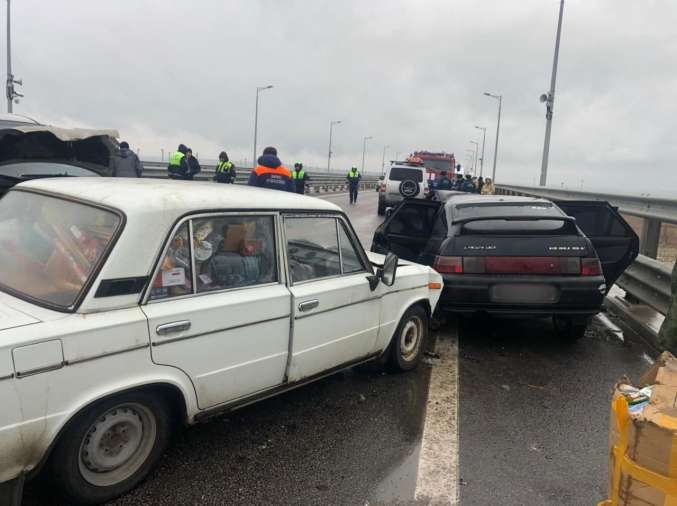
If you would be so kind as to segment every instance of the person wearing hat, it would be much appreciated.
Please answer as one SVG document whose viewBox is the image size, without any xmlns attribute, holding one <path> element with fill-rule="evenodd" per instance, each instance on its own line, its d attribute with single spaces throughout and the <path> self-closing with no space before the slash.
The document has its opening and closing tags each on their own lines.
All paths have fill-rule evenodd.
<svg viewBox="0 0 677 506">
<path fill-rule="evenodd" d="M 294 164 L 294 171 L 292 171 L 292 178 L 295 185 L 295 189 L 296 193 L 303 194 L 305 193 L 305 186 L 306 182 L 309 178 L 305 172 L 303 168 L 303 164 L 299 162 Z"/>
<path fill-rule="evenodd" d="M 359 182 L 361 178 L 361 175 L 358 170 L 357 167 L 353 166 L 348 173 L 346 177 L 349 185 L 350 199 L 350 204 L 354 204 L 356 203 L 359 187 Z"/>
<path fill-rule="evenodd" d="M 188 180 L 193 178 L 189 176 L 190 172 L 186 156 L 188 149 L 184 144 L 179 144 L 177 150 L 170 155 L 168 167 L 168 177 L 172 179 Z"/>
<path fill-rule="evenodd" d="M 114 155 L 111 161 L 112 177 L 142 177 L 143 167 L 136 153 L 130 150 L 129 145 L 126 141 L 122 141 L 119 146 L 119 152 Z"/>
<path fill-rule="evenodd" d="M 219 155 L 219 161 L 215 168 L 215 172 L 214 181 L 221 183 L 225 183 L 230 184 L 235 183 L 236 177 L 235 167 L 233 163 L 229 161 L 228 155 L 224 150 Z"/>
<path fill-rule="evenodd" d="M 272 147 L 267 147 L 263 150 L 263 154 L 258 158 L 256 167 L 251 173 L 248 181 L 248 185 L 271 189 L 291 192 L 295 192 L 295 186 L 291 172 L 288 168 L 284 166 L 278 157 L 276 148 Z"/>
</svg>

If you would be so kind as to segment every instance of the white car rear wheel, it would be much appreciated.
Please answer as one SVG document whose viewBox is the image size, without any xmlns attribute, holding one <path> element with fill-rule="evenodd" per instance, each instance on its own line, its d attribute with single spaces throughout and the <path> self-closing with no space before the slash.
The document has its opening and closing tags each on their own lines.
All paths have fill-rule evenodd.
<svg viewBox="0 0 677 506">
<path fill-rule="evenodd" d="M 59 439 L 50 458 L 49 470 L 54 482 L 60 489 L 69 504 L 98 504 L 109 501 L 131 490 L 146 477 L 158 461 L 169 443 L 172 425 L 172 412 L 163 395 L 159 392 L 139 391 L 113 397 L 94 404 L 79 414 L 67 427 Z"/>
<path fill-rule="evenodd" d="M 409 308 L 403 316 L 392 339 L 390 347 L 390 367 L 396 371 L 408 371 L 416 368 L 422 357 L 428 332 L 428 327 L 429 319 L 426 311 L 421 305 L 416 305 Z"/>
</svg>

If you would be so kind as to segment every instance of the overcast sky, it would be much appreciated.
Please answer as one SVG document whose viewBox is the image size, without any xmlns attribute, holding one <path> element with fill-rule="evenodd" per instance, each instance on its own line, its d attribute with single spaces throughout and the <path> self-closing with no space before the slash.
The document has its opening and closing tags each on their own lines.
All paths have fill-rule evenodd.
<svg viewBox="0 0 677 506">
<path fill-rule="evenodd" d="M 24 80 L 24 99 L 14 110 L 54 124 L 116 128 L 144 158 L 159 157 L 161 148 L 174 149 L 180 141 L 189 145 L 204 159 L 214 158 L 224 148 L 234 160 L 252 159 L 255 86 L 275 85 L 260 96 L 259 147 L 275 144 L 284 162 L 326 167 L 329 120 L 343 120 L 334 130 L 333 168 L 361 164 L 363 136 L 374 137 L 368 142 L 366 169 L 380 172 L 384 144 L 388 146 L 386 159 L 419 149 L 452 151 L 463 164 L 472 139 L 482 141 L 474 125 L 487 126 L 485 175 L 491 170 L 498 102 L 482 95 L 485 90 L 505 96 L 496 176 L 498 181 L 531 184 L 539 179 L 546 111 L 538 98 L 549 86 L 559 1 L 555 0 L 330 0 L 206 0 L 192 1 L 146 0 L 13 0 L 13 72 Z M 673 0 L 568 0 L 565 5 L 548 184 L 677 196 L 677 3 Z M 0 62 L 4 70 L 4 0 Z"/>
</svg>

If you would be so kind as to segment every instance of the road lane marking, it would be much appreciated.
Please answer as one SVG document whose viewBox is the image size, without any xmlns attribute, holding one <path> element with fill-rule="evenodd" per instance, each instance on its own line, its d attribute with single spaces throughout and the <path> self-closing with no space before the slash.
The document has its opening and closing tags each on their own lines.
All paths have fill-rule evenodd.
<svg viewBox="0 0 677 506">
<path fill-rule="evenodd" d="M 418 468 L 415 496 L 415 500 L 437 505 L 457 505 L 459 501 L 458 494 L 458 340 L 457 323 L 454 321 L 450 323 L 450 332 L 439 335 L 435 351 L 439 358 L 435 359 L 431 373 Z"/>
</svg>

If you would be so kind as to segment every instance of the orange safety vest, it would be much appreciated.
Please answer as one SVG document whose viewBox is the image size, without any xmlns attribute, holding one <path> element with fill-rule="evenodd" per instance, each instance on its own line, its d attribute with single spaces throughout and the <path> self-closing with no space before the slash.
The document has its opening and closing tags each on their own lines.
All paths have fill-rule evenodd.
<svg viewBox="0 0 677 506">
<path fill-rule="evenodd" d="M 291 171 L 283 165 L 281 165 L 276 168 L 272 168 L 258 165 L 255 170 L 255 175 L 260 176 L 266 174 L 276 174 L 287 177 L 291 179 L 292 177 Z"/>
</svg>

